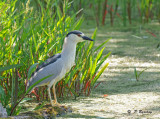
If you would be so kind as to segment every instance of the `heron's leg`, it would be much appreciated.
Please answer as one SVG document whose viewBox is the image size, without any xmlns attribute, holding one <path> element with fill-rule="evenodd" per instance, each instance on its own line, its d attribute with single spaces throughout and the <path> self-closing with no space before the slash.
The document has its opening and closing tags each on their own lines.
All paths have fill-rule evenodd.
<svg viewBox="0 0 160 119">
<path fill-rule="evenodd" d="M 54 96 L 54 100 L 56 105 L 60 105 L 57 101 L 56 92 L 55 88 L 55 84 L 54 84 L 52 89 Z"/>
<path fill-rule="evenodd" d="M 54 84 L 52 89 L 54 97 L 55 103 L 57 103 L 56 93 L 55 89 L 55 85 Z"/>
<path fill-rule="evenodd" d="M 52 101 L 50 90 L 50 87 L 48 87 L 48 93 L 50 100 L 52 107 L 54 105 Z"/>
</svg>

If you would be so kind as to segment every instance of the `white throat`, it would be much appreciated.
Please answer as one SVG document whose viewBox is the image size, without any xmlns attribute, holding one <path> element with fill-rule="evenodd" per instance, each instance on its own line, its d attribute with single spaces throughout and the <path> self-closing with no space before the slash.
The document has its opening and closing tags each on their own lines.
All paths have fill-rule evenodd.
<svg viewBox="0 0 160 119">
<path fill-rule="evenodd" d="M 75 55 L 76 51 L 76 48 L 77 42 L 73 42 L 72 40 L 67 40 L 67 38 L 65 38 L 62 51 L 62 55 L 67 55 L 65 56 L 71 55 Z"/>
<path fill-rule="evenodd" d="M 70 71 L 70 68 L 74 65 L 76 53 L 76 48 L 77 42 L 72 41 L 74 40 L 69 40 L 66 38 L 65 38 L 62 51 L 61 56 L 63 57 L 64 61 L 67 71 L 67 73 L 69 69 Z"/>
</svg>

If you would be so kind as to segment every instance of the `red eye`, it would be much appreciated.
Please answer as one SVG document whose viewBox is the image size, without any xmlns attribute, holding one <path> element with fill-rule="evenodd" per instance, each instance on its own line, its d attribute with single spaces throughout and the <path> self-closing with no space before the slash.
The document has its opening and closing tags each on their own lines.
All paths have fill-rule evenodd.
<svg viewBox="0 0 160 119">
<path fill-rule="evenodd" d="M 78 33 L 77 36 L 81 37 L 80 33 L 79 35 Z"/>
</svg>

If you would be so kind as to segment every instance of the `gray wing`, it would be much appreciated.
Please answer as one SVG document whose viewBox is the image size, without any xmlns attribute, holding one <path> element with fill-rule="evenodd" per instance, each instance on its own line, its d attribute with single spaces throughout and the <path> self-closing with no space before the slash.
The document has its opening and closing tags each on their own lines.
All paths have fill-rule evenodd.
<svg viewBox="0 0 160 119">
<path fill-rule="evenodd" d="M 51 81 L 56 79 L 56 78 L 61 72 L 63 66 L 61 58 L 61 54 L 57 54 L 53 56 L 44 61 L 42 64 L 38 66 L 36 70 L 32 75 L 30 79 L 29 81 L 28 79 L 27 88 L 27 89 L 31 86 L 36 82 L 41 79 L 50 75 L 54 75 L 50 77 L 45 79 L 39 83 L 34 87 L 36 87 L 49 84 L 50 82 Z"/>
<path fill-rule="evenodd" d="M 36 68 L 36 70 L 32 73 L 31 77 L 33 77 L 35 73 L 39 71 L 41 69 L 50 64 L 55 62 L 56 60 L 57 62 L 57 59 L 61 58 L 61 54 L 57 54 L 55 55 L 54 55 L 46 60 L 40 65 Z"/>
</svg>

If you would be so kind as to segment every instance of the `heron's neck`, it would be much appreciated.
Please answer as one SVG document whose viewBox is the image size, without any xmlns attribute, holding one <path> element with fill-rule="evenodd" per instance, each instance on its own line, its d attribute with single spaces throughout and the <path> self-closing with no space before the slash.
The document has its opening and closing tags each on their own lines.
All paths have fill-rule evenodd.
<svg viewBox="0 0 160 119">
<path fill-rule="evenodd" d="M 67 57 L 65 58 L 70 57 L 74 58 L 72 57 L 74 57 L 75 60 L 76 51 L 76 47 L 77 43 L 75 42 L 69 41 L 68 39 L 68 42 L 66 38 L 65 38 L 62 51 L 62 56 Z"/>
</svg>

